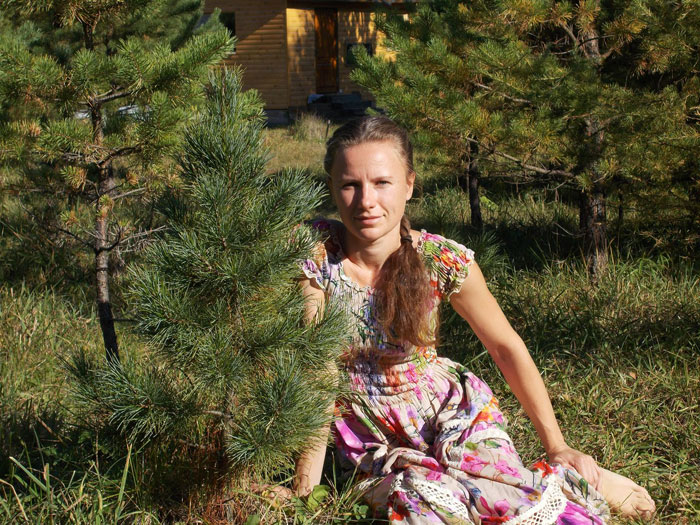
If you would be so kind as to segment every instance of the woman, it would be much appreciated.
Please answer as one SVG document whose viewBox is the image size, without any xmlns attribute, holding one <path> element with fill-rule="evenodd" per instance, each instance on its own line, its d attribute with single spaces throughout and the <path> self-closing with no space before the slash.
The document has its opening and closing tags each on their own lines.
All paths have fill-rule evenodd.
<svg viewBox="0 0 700 525">
<path fill-rule="evenodd" d="M 545 386 L 522 340 L 512 329 L 489 290 L 470 249 L 443 237 L 411 230 L 404 212 L 415 182 L 411 145 L 405 131 L 387 117 L 364 117 L 340 127 L 329 140 L 325 163 L 330 189 L 342 222 L 321 220 L 313 223 L 326 239 L 315 258 L 304 262 L 303 288 L 310 320 L 319 315 L 330 296 L 340 301 L 354 319 L 353 340 L 342 360 L 353 394 L 340 408 L 333 433 L 340 456 L 362 473 L 365 496 L 377 512 L 387 512 L 391 523 L 427 524 L 432 523 L 604 523 L 610 506 L 629 516 L 650 516 L 655 505 L 644 489 L 628 479 L 600 468 L 593 458 L 568 446 L 557 424 Z M 550 460 L 525 468 L 505 431 L 506 423 L 488 386 L 458 363 L 436 356 L 437 305 L 447 300 L 479 337 L 532 421 Z M 306 452 L 298 462 L 295 488 L 298 494 L 306 494 L 320 482 L 326 439 Z"/>
</svg>

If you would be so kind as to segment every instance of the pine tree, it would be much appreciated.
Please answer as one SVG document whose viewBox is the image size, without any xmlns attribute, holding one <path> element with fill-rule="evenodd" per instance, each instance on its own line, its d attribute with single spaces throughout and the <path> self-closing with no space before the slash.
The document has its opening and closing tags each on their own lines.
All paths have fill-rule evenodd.
<svg viewBox="0 0 700 525">
<path fill-rule="evenodd" d="M 698 131 L 687 123 L 692 110 L 678 87 L 652 81 L 654 40 L 669 34 L 673 9 L 663 14 L 662 2 L 606 2 L 583 0 L 574 3 L 546 0 L 479 1 L 462 3 L 452 0 L 421 2 L 407 19 L 387 12 L 377 23 L 386 36 L 385 43 L 392 55 L 371 57 L 358 49 L 359 68 L 353 77 L 376 94 L 380 106 L 470 167 L 476 161 L 484 176 L 507 174 L 512 177 L 532 179 L 568 186 L 580 192 L 580 227 L 589 266 L 594 275 L 606 266 L 608 241 L 606 223 L 607 196 L 614 192 L 637 194 L 651 183 L 667 189 L 672 174 L 687 164 L 693 144 L 697 147 Z M 638 51 L 649 45 L 646 55 Z M 699 29 L 687 27 L 696 36 Z"/>
<path fill-rule="evenodd" d="M 16 189 L 30 214 L 93 253 L 97 309 L 108 359 L 119 359 L 110 295 L 110 279 L 115 261 L 109 257 L 146 236 L 153 227 L 135 221 L 141 208 L 165 188 L 178 182 L 170 158 L 180 147 L 183 126 L 200 100 L 207 69 L 232 51 L 234 42 L 226 30 L 215 21 L 194 30 L 202 12 L 202 2 L 185 0 L 134 0 L 96 2 L 89 0 L 64 1 L 3 2 L 0 58 L 0 160 L 22 171 L 22 182 Z M 41 211 L 35 208 L 31 198 L 37 191 L 48 196 Z"/>
<path fill-rule="evenodd" d="M 261 102 L 255 92 L 241 92 L 239 71 L 222 70 L 211 73 L 207 104 L 202 115 L 187 128 L 180 165 L 186 183 L 184 189 L 167 200 L 168 235 L 146 248 L 144 262 L 131 268 L 130 306 L 138 319 L 137 330 L 147 338 L 152 353 L 150 367 L 127 360 L 98 366 L 83 355 L 76 356 L 71 366 L 78 398 L 94 427 L 109 435 L 115 433 L 138 445 L 182 442 L 223 455 L 230 467 L 262 477 L 289 467 L 294 454 L 305 448 L 330 417 L 326 410 L 339 388 L 330 371 L 347 332 L 344 317 L 330 305 L 315 324 L 306 323 L 304 301 L 297 280 L 300 274 L 299 261 L 311 255 L 318 240 L 311 229 L 298 223 L 320 203 L 323 189 L 302 172 L 289 171 L 274 175 L 265 174 L 267 154 L 261 133 L 264 121 Z M 211 436 L 225 436 L 213 443 Z"/>
<path fill-rule="evenodd" d="M 639 15 L 645 27 L 645 37 L 639 44 L 639 54 L 638 67 L 650 89 L 661 90 L 671 88 L 677 91 L 684 108 L 685 122 L 694 132 L 683 137 L 675 146 L 686 152 L 684 162 L 673 166 L 667 178 L 652 182 L 636 203 L 642 212 L 654 217 L 656 208 L 680 208 L 684 210 L 691 237 L 695 234 L 694 244 L 697 248 L 697 233 L 700 229 L 700 164 L 698 160 L 700 127 L 700 69 L 697 64 L 700 53 L 700 10 L 697 2 L 669 1 L 645 1 L 644 8 L 639 10 Z"/>
</svg>

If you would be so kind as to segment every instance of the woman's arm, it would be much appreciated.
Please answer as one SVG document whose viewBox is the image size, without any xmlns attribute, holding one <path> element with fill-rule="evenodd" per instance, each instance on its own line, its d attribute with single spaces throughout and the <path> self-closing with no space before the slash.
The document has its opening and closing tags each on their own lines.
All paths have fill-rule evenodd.
<svg viewBox="0 0 700 525">
<path fill-rule="evenodd" d="M 540 374 L 523 341 L 513 329 L 488 288 L 480 268 L 473 262 L 459 292 L 451 296 L 450 301 L 456 312 L 468 322 L 501 371 L 516 397 L 533 423 L 545 449 L 551 461 L 573 467 L 587 480 L 596 487 L 602 473 L 593 458 L 569 447 L 566 443 L 555 417 L 551 402 Z"/>
<path fill-rule="evenodd" d="M 293 486 L 295 494 L 300 497 L 308 495 L 321 480 L 330 425 L 326 425 L 323 429 L 318 437 L 318 441 L 316 442 L 299 457 L 296 466 L 295 477 Z"/>
<path fill-rule="evenodd" d="M 323 428 L 315 442 L 300 457 L 297 462 L 294 483 L 294 490 L 297 496 L 304 496 L 310 493 L 314 486 L 318 485 L 321 480 L 322 472 L 330 425 Z M 300 282 L 306 306 L 306 323 L 315 323 L 323 311 L 325 300 L 324 293 L 312 279 L 304 279 Z M 336 374 L 335 363 L 330 363 L 329 368 L 329 373 Z M 329 414 L 333 414 L 334 402 L 328 408 Z"/>
</svg>

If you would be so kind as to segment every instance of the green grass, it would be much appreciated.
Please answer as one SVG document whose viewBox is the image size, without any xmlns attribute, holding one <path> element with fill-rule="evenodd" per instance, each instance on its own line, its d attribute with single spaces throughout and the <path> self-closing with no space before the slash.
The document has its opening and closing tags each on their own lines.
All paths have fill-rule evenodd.
<svg viewBox="0 0 700 525">
<path fill-rule="evenodd" d="M 646 487 L 658 505 L 657 523 L 698 523 L 700 519 L 700 402 L 700 283 L 690 268 L 675 267 L 666 261 L 639 260 L 632 262 L 615 262 L 596 285 L 592 285 L 582 265 L 555 265 L 542 271 L 508 270 L 491 278 L 491 287 L 511 322 L 527 343 L 544 377 L 560 423 L 570 444 L 593 455 L 604 466 L 628 476 Z M 463 362 L 492 386 L 511 422 L 511 433 L 525 462 L 533 461 L 544 453 L 531 425 L 497 370 L 464 322 L 447 313 L 445 317 L 443 353 Z"/>
<path fill-rule="evenodd" d="M 81 350 L 91 354 L 101 355 L 103 351 L 95 317 L 82 315 L 80 309 L 50 290 L 34 291 L 24 286 L 18 288 L 0 287 L 0 523 L 113 523 L 130 519 L 153 524 L 153 516 L 135 506 L 126 488 L 131 480 L 130 454 L 112 461 L 104 461 L 100 445 L 88 428 L 82 428 L 72 416 L 68 395 L 69 388 L 62 362 L 70 352 Z"/>
<path fill-rule="evenodd" d="M 649 489 L 659 508 L 653 523 L 700 523 L 700 285 L 697 256 L 672 240 L 689 238 L 669 221 L 653 225 L 649 218 L 631 213 L 620 226 L 611 218 L 611 266 L 594 285 L 583 267 L 576 231 L 576 204 L 563 193 L 556 201 L 550 192 L 529 188 L 516 192 L 513 188 L 486 184 L 484 206 L 485 233 L 471 230 L 466 196 L 455 185 L 445 165 L 419 154 L 418 165 L 423 189 L 409 207 L 414 226 L 458 239 L 474 249 L 491 288 L 509 319 L 528 345 L 544 377 L 559 421 L 570 444 L 595 456 L 602 465 L 630 477 Z M 326 470 L 327 493 L 317 492 L 315 499 L 274 507 L 230 480 L 217 480 L 218 486 L 206 486 L 207 475 L 197 479 L 194 470 L 207 470 L 206 458 L 198 460 L 185 446 L 156 448 L 147 453 L 109 444 L 80 422 L 69 394 L 62 360 L 76 349 L 102 356 L 98 324 L 91 313 L 90 284 L 62 276 L 69 275 L 64 257 L 36 257 L 20 239 L 23 229 L 19 214 L 4 217 L 0 240 L 1 271 L 13 279 L 0 287 L 0 523 L 247 523 L 332 524 L 368 523 L 366 507 L 352 490 L 352 481 L 342 480 L 329 452 Z M 534 430 L 484 349 L 463 321 L 446 309 L 443 318 L 441 353 L 462 362 L 491 385 L 511 423 L 510 432 L 526 464 L 544 455 Z M 265 137 L 273 155 L 269 168 L 272 173 L 289 166 L 307 171 L 309 176 L 323 181 L 322 159 L 325 128 L 310 120 L 290 129 L 267 129 Z M 118 325 L 120 342 L 126 356 L 142 352 L 142 343 L 122 324 Z M 327 201 L 320 213 L 332 213 Z M 18 268 L 13 264 L 33 264 L 32 268 Z"/>
<path fill-rule="evenodd" d="M 270 148 L 271 155 L 267 170 L 273 173 L 285 168 L 293 168 L 304 169 L 314 176 L 325 178 L 325 173 L 323 169 L 323 159 L 325 151 L 325 142 L 337 126 L 328 126 L 322 119 L 310 114 L 302 114 L 296 122 L 287 128 L 277 128 L 267 129 L 265 135 L 265 145 Z"/>
</svg>

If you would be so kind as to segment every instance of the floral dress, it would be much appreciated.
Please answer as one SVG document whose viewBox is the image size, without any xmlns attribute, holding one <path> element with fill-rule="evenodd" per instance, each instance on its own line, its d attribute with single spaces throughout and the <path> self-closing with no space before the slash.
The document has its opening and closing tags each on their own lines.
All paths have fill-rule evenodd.
<svg viewBox="0 0 700 525">
<path fill-rule="evenodd" d="M 422 347 L 389 341 L 375 318 L 375 302 L 372 288 L 359 286 L 344 274 L 341 242 L 343 225 L 335 221 L 317 220 L 311 225 L 324 234 L 325 240 L 313 258 L 303 262 L 304 273 L 324 290 L 326 296 L 337 298 L 354 320 L 353 340 L 342 360 L 350 382 L 351 395 L 340 407 L 340 415 L 334 423 L 334 436 L 340 456 L 357 470 L 364 479 L 360 488 L 378 515 L 384 514 L 392 524 L 486 524 L 499 523 L 540 525 L 553 524 L 602 524 L 608 519 L 609 509 L 602 496 L 575 471 L 553 464 L 538 462 L 529 469 L 524 466 L 506 431 L 506 422 L 489 387 L 462 365 L 437 355 L 434 346 Z M 454 241 L 422 231 L 417 246 L 429 273 L 434 292 L 434 306 L 431 313 L 431 328 L 436 329 L 438 304 L 460 289 L 474 256 L 473 252 Z"/>
</svg>

